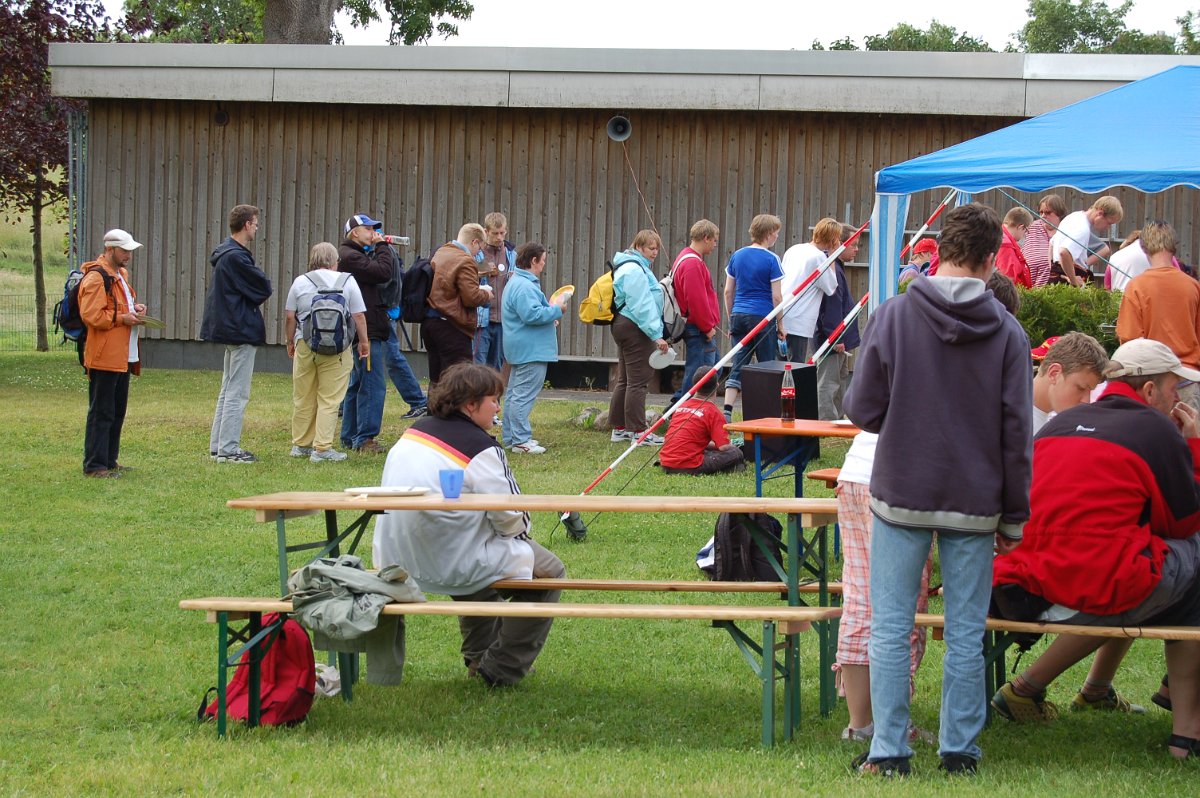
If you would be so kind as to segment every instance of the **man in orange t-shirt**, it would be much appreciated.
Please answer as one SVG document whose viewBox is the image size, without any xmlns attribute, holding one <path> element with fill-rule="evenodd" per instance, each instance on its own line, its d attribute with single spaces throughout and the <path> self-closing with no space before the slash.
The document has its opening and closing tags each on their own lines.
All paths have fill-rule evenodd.
<svg viewBox="0 0 1200 798">
<path fill-rule="evenodd" d="M 1143 228 L 1141 241 L 1150 263 L 1150 268 L 1130 281 L 1124 292 L 1117 321 L 1116 335 L 1122 343 L 1138 338 L 1149 338 L 1166 344 L 1187 368 L 1200 369 L 1200 283 L 1174 266 L 1173 258 L 1177 248 L 1178 238 L 1171 225 L 1163 221 L 1152 221 Z M 1200 391 L 1195 384 L 1189 383 L 1179 389 L 1180 398 L 1200 410 Z"/>
</svg>

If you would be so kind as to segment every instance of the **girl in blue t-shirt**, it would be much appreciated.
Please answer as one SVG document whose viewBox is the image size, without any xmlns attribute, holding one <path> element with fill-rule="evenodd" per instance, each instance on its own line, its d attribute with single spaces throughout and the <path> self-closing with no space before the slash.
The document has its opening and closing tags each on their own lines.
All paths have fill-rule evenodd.
<svg viewBox="0 0 1200 798">
<path fill-rule="evenodd" d="M 753 244 L 735 251 L 726 268 L 726 281 L 723 294 L 726 312 L 730 320 L 731 345 L 745 336 L 782 301 L 781 284 L 783 276 L 780 260 L 771 249 L 780 234 L 782 224 L 779 218 L 770 214 L 759 214 L 753 218 L 749 231 Z M 733 406 L 740 393 L 740 372 L 753 355 L 759 363 L 776 360 L 778 340 L 784 333 L 776 326 L 766 326 L 755 340 L 738 352 L 733 361 L 726 385 L 724 413 L 727 420 L 731 420 Z"/>
</svg>

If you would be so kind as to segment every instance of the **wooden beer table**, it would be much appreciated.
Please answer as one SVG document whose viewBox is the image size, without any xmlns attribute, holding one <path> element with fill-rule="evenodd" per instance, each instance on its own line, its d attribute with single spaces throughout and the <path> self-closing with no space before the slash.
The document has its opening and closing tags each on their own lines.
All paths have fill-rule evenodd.
<svg viewBox="0 0 1200 798">
<path fill-rule="evenodd" d="M 810 439 L 826 437 L 833 438 L 853 438 L 862 431 L 848 422 L 837 422 L 807 419 L 797 419 L 788 422 L 778 418 L 762 418 L 725 424 L 726 431 L 742 433 L 747 442 L 753 442 L 755 458 L 755 495 L 761 497 L 763 483 L 767 480 L 787 475 L 775 473 L 789 464 L 793 467 L 795 497 L 803 497 L 804 471 L 811 458 Z M 764 466 L 762 448 L 764 438 L 789 438 L 794 444 L 790 451 L 774 463 Z"/>
</svg>

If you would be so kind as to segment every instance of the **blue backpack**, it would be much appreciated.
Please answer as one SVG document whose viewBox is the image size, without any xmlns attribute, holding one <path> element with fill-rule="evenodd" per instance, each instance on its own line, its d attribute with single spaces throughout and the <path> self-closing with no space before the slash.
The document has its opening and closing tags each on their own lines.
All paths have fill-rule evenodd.
<svg viewBox="0 0 1200 798">
<path fill-rule="evenodd" d="M 71 269 L 64 285 L 63 296 L 54 306 L 53 313 L 56 333 L 62 332 L 63 342 L 70 341 L 75 342 L 80 364 L 83 364 L 83 354 L 87 336 L 87 327 L 81 317 L 79 309 L 79 290 L 86 273 L 79 269 Z M 102 267 L 88 270 L 97 271 L 102 278 L 105 294 L 112 296 L 114 279 Z M 116 317 L 116 301 L 113 305 L 114 324 Z"/>
<path fill-rule="evenodd" d="M 342 273 L 332 288 L 324 288 L 308 275 L 304 275 L 317 289 L 310 302 L 309 311 L 302 324 L 302 334 L 305 341 L 314 353 L 325 355 L 339 354 L 347 349 L 352 341 L 350 326 L 352 322 L 344 287 L 351 275 Z"/>
</svg>

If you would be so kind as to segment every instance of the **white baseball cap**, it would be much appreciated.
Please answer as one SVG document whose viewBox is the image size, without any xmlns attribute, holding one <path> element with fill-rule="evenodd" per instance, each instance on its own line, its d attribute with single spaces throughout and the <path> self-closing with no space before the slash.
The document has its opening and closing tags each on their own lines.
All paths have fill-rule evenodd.
<svg viewBox="0 0 1200 798">
<path fill-rule="evenodd" d="M 1132 376 L 1153 376 L 1168 373 L 1172 373 L 1184 379 L 1200 383 L 1200 371 L 1183 366 L 1180 360 L 1168 346 L 1160 341 L 1144 338 L 1139 338 L 1128 341 L 1117 349 L 1111 357 L 1110 364 L 1104 375 L 1107 379 Z"/>
<path fill-rule="evenodd" d="M 128 251 L 133 251 L 142 246 L 142 244 L 134 240 L 132 236 L 127 232 L 121 229 L 113 229 L 104 234 L 103 244 L 105 248 L 115 247 Z"/>
</svg>

